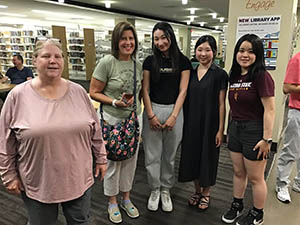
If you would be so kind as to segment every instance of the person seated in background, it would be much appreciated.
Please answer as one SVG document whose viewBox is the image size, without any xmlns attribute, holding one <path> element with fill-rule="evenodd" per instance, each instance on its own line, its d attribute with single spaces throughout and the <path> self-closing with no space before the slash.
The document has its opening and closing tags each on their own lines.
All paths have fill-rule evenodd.
<svg viewBox="0 0 300 225">
<path fill-rule="evenodd" d="M 14 65 L 14 67 L 10 68 L 6 73 L 6 77 L 3 78 L 3 81 L 6 81 L 9 77 L 10 79 L 12 84 L 19 84 L 31 79 L 34 77 L 31 69 L 27 67 L 23 66 L 23 57 L 20 55 L 14 55 L 12 61 Z M 1 80 L 2 82 L 2 79 Z"/>
<path fill-rule="evenodd" d="M 0 71 L 0 84 L 3 83 L 5 83 L 7 79 L 6 80 L 5 75 L 4 77 Z"/>
<path fill-rule="evenodd" d="M 6 98 L 7 94 L 6 92 L 2 92 L 1 94 L 0 92 L 0 111 L 1 113 L 1 109 L 4 102 Z M 0 84 L 5 84 L 8 79 L 9 78 L 5 77 L 0 71 Z"/>
</svg>

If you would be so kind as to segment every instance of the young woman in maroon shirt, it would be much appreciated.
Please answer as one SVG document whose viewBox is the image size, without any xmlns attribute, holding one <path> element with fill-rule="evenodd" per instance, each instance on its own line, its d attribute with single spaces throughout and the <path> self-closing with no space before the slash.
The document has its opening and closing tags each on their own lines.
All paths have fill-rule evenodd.
<svg viewBox="0 0 300 225">
<path fill-rule="evenodd" d="M 263 224 L 263 210 L 267 194 L 267 189 L 264 177 L 264 173 L 266 165 L 266 160 L 270 149 L 272 133 L 274 121 L 274 82 L 272 78 L 265 68 L 264 59 L 264 52 L 262 40 L 257 36 L 253 34 L 246 34 L 239 39 L 235 47 L 233 62 L 229 75 L 230 86 L 229 87 L 229 100 L 232 118 L 229 129 L 229 139 L 228 146 L 233 164 L 234 171 L 233 184 L 233 201 L 230 209 L 222 217 L 222 221 L 226 223 L 232 223 L 242 214 L 243 206 L 243 199 L 248 180 L 248 178 L 252 185 L 253 204 L 253 208 L 249 210 L 249 213 L 237 221 L 236 225 Z"/>
</svg>

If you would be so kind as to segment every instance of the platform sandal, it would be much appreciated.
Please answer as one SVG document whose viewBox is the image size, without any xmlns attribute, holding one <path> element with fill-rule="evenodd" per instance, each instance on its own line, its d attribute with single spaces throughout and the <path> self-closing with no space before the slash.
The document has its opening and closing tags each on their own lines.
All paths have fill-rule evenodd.
<svg viewBox="0 0 300 225">
<path fill-rule="evenodd" d="M 195 206 L 199 205 L 200 200 L 202 195 L 200 194 L 202 193 L 194 193 L 190 198 L 188 201 L 188 204 L 191 206 Z"/>
<path fill-rule="evenodd" d="M 210 200 L 210 196 L 206 196 L 202 195 L 199 201 L 199 202 L 198 206 L 199 210 L 204 211 L 208 209 L 209 208 Z"/>
</svg>

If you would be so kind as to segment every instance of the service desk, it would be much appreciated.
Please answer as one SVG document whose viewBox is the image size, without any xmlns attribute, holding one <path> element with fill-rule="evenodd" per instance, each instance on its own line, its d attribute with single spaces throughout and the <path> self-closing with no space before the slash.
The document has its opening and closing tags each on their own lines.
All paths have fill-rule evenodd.
<svg viewBox="0 0 300 225">
<path fill-rule="evenodd" d="M 0 93 L 8 92 L 9 91 L 17 85 L 13 84 L 1 84 L 0 82 Z"/>
</svg>

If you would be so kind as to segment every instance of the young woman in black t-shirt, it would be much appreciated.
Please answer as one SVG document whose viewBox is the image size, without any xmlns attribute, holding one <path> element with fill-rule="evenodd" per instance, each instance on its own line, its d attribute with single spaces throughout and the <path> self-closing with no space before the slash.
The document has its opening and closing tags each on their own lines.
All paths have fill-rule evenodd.
<svg viewBox="0 0 300 225">
<path fill-rule="evenodd" d="M 267 189 L 264 177 L 264 173 L 266 165 L 266 160 L 271 147 L 273 126 L 274 122 L 274 109 L 275 105 L 274 100 L 274 82 L 272 78 L 265 68 L 263 43 L 260 38 L 253 34 L 246 34 L 239 39 L 235 47 L 233 62 L 230 72 L 229 100 L 231 111 L 232 120 L 229 129 L 229 137 L 228 146 L 233 164 L 234 171 L 233 184 L 233 201 L 230 209 L 222 217 L 222 221 L 226 223 L 232 223 L 242 214 L 243 208 L 243 199 L 248 180 L 252 183 L 253 208 L 249 210 L 248 214 L 237 221 L 235 225 L 240 225 L 263 224 L 263 210 L 267 195 Z"/>
<path fill-rule="evenodd" d="M 147 170 L 148 182 L 151 189 L 151 193 L 148 202 L 148 209 L 152 211 L 156 211 L 161 197 L 163 211 L 171 212 L 173 208 L 169 190 L 174 186 L 174 168 L 176 151 L 181 140 L 183 123 L 182 106 L 185 99 L 190 73 L 191 66 L 189 61 L 181 52 L 178 47 L 173 29 L 168 23 L 160 22 L 154 26 L 152 33 L 152 45 L 153 55 L 147 57 L 143 65 L 144 74 L 143 85 L 143 99 L 145 107 L 144 113 L 143 132 L 142 136 L 145 155 L 145 166 Z"/>
</svg>

